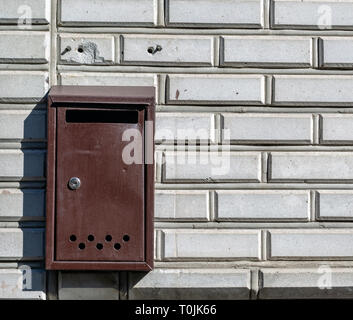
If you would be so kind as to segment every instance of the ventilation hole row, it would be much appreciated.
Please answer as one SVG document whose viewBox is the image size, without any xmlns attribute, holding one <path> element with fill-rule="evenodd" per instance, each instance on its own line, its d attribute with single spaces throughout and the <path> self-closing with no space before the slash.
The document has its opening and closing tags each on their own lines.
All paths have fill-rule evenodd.
<svg viewBox="0 0 353 320">
<path fill-rule="evenodd" d="M 80 250 L 84 250 L 86 246 L 85 243 L 81 242 L 82 243 L 79 243 L 78 247 Z M 69 238 L 71 242 L 75 242 L 77 239 L 76 235 L 72 234 Z M 94 241 L 95 238 L 94 235 L 89 234 L 91 235 L 88 235 L 87 240 L 90 242 Z M 102 243 L 98 243 L 97 242 L 96 247 L 98 250 L 102 250 L 104 246 L 103 245 Z M 121 248 L 121 244 L 119 243 L 115 243 L 113 247 L 114 247 L 115 250 L 119 250 Z M 111 235 L 106 235 L 105 240 L 107 242 L 111 242 L 113 238 L 112 237 Z M 123 237 L 123 241 L 127 242 L 130 240 L 130 236 L 128 235 L 124 235 Z"/>
<path fill-rule="evenodd" d="M 79 243 L 78 248 L 81 250 L 85 249 L 86 246 L 85 243 Z M 104 246 L 103 245 L 102 243 L 98 243 L 97 242 L 96 247 L 98 250 L 102 250 Z M 117 250 L 119 250 L 121 247 L 120 243 L 115 243 L 114 245 L 114 249 Z"/>
</svg>

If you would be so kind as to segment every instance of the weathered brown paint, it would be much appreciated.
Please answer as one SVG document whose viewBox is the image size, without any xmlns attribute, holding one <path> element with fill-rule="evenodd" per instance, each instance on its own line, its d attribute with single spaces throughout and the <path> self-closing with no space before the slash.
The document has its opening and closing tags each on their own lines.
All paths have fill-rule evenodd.
<svg viewBox="0 0 353 320">
<path fill-rule="evenodd" d="M 66 270 L 151 270 L 153 263 L 153 228 L 154 168 L 153 164 L 135 164 L 127 165 L 123 163 L 121 153 L 127 142 L 122 142 L 122 134 L 125 129 L 138 129 L 144 137 L 144 120 L 154 121 L 154 87 L 94 87 L 56 86 L 51 89 L 48 99 L 48 146 L 47 169 L 47 216 L 46 265 L 47 269 Z M 88 110 L 105 110 L 115 114 L 135 110 L 138 115 L 136 123 L 96 123 L 66 122 L 65 115 L 67 110 Z M 68 180 L 73 176 L 81 178 L 81 187 L 75 191 L 68 188 Z M 120 244 L 119 251 L 114 248 L 115 242 Z M 88 235 L 94 235 L 94 240 L 89 242 Z M 124 234 L 129 236 L 128 242 L 123 240 Z M 71 234 L 76 237 L 76 241 L 70 241 Z M 108 235 L 112 237 L 111 242 L 104 239 Z M 104 245 L 100 251 L 97 247 L 98 243 Z M 85 245 L 84 249 L 79 248 L 80 243 Z"/>
</svg>

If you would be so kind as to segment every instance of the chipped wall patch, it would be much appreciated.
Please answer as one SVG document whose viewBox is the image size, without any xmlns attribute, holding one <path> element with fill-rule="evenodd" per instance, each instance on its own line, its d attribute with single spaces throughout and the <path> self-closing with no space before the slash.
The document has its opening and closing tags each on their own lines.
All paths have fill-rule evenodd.
<svg viewBox="0 0 353 320">
<path fill-rule="evenodd" d="M 95 64 L 113 64 L 113 43 L 112 38 L 72 38 L 62 38 L 61 41 L 60 60 L 65 63 L 72 64 L 84 64 L 88 65 Z"/>
</svg>

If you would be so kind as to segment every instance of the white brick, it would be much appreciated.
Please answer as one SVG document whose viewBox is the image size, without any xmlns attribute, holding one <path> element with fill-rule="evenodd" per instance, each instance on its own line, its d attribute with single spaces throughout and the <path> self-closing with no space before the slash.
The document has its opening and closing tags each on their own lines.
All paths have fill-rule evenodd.
<svg viewBox="0 0 353 320">
<path fill-rule="evenodd" d="M 348 268 L 331 268 L 323 264 L 316 268 L 280 269 L 270 268 L 261 270 L 262 287 L 260 288 L 259 295 L 260 299 L 281 299 L 328 298 L 352 298 L 353 278 L 352 270 Z"/>
<path fill-rule="evenodd" d="M 286 144 L 292 143 L 305 144 L 311 143 L 312 139 L 312 119 L 311 115 L 277 114 L 240 114 L 224 113 L 223 116 L 224 129 L 229 131 L 230 142 L 235 144 L 250 143 Z"/>
<path fill-rule="evenodd" d="M 0 269 L 0 299 L 21 299 L 42 300 L 46 298 L 45 278 L 45 271 L 36 269 L 29 269 L 25 266 L 22 266 L 21 269 Z"/>
<path fill-rule="evenodd" d="M 138 273 L 134 272 L 129 274 L 129 299 L 171 299 L 176 300 L 181 298 L 185 299 L 215 299 L 219 300 L 230 299 L 248 299 L 250 292 L 250 271 L 242 269 L 156 269 L 146 274 Z"/>
<path fill-rule="evenodd" d="M 253 67 L 309 67 L 311 63 L 311 38 L 272 36 L 256 36 L 252 37 L 236 36 L 231 36 L 227 37 L 223 37 L 222 40 L 221 57 L 221 65 L 225 66 L 246 67 L 244 66 Z"/>
<path fill-rule="evenodd" d="M 240 181 L 259 182 L 261 171 L 261 155 L 258 153 L 247 152 L 241 153 L 231 153 L 224 151 L 219 153 L 215 152 L 203 152 L 197 153 L 191 151 L 187 152 L 165 152 L 165 160 L 163 182 L 203 182 Z"/>
<path fill-rule="evenodd" d="M 156 190 L 155 195 L 155 218 L 158 220 L 198 220 L 207 221 L 209 218 L 209 204 L 208 191 L 204 191 L 192 190 L 188 191 L 172 190 Z"/>
<path fill-rule="evenodd" d="M 322 260 L 333 259 L 353 259 L 353 234 L 351 230 L 339 229 L 322 230 L 312 229 L 307 230 L 272 230 L 270 233 L 270 257 L 275 260 L 296 259 Z"/>
<path fill-rule="evenodd" d="M 353 220 L 353 191 L 340 191 L 319 191 L 319 220 Z"/>
<path fill-rule="evenodd" d="M 174 143 L 174 141 L 178 141 L 182 144 L 182 141 L 194 141 L 199 140 L 202 142 L 215 141 L 214 122 L 214 114 L 192 113 L 157 113 L 156 118 L 156 129 L 155 138 L 156 142 L 165 142 Z"/>
<path fill-rule="evenodd" d="M 30 180 L 43 179 L 45 175 L 45 151 L 39 150 L 26 150 L 28 149 L 22 151 L 18 150 L 0 150 L 0 178 L 6 180 L 11 179 L 28 179 Z"/>
<path fill-rule="evenodd" d="M 235 191 L 226 190 L 222 191 L 217 191 L 217 206 L 218 210 L 217 219 L 221 221 L 228 220 L 242 220 L 246 221 L 259 220 L 308 220 L 309 214 L 309 195 L 307 191 L 269 191 L 265 190 L 247 191 Z"/>
<path fill-rule="evenodd" d="M 0 260 L 17 260 L 21 259 L 30 260 L 38 260 L 43 258 L 44 229 L 31 229 L 27 228 L 21 229 L 8 228 L 4 228 L 0 230 L 0 243 L 2 244 L 0 247 Z"/>
<path fill-rule="evenodd" d="M 93 35 L 86 36 L 84 35 L 61 35 L 60 37 L 59 58 L 61 63 L 74 64 L 112 64 L 114 60 L 114 39 L 112 36 L 108 36 L 102 35 L 103 36 Z"/>
<path fill-rule="evenodd" d="M 145 65 L 168 65 L 187 66 L 191 65 L 200 66 L 211 66 L 213 62 L 213 41 L 212 37 L 178 36 L 154 36 L 138 35 L 128 36 L 121 36 L 122 60 L 122 64 Z M 149 53 L 148 50 L 151 47 L 155 49 L 159 45 L 162 49 L 154 53 Z"/>
<path fill-rule="evenodd" d="M 60 300 L 119 300 L 119 276 L 118 272 L 68 272 L 59 272 L 58 295 Z"/>
<path fill-rule="evenodd" d="M 321 132 L 322 132 L 321 141 L 323 143 L 333 143 L 337 144 L 348 143 L 353 143 L 353 115 L 349 114 L 323 114 L 321 117 L 321 123 L 322 127 Z"/>
<path fill-rule="evenodd" d="M 18 101 L 29 102 L 38 101 L 43 98 L 48 88 L 48 82 L 47 84 L 48 77 L 48 73 L 39 72 L 31 71 L 33 72 L 13 71 L 0 71 L 0 100 L 7 101 Z"/>
<path fill-rule="evenodd" d="M 10 0 L 12 1 L 4 0 L 0 0 L 0 24 L 18 24 L 20 21 L 20 25 L 24 23 L 24 28 L 31 24 L 48 24 L 50 19 L 50 0 Z M 25 20 L 27 17 L 32 19 L 28 22 Z"/>
<path fill-rule="evenodd" d="M 274 7 L 273 11 L 274 15 L 273 20 L 273 27 L 279 28 L 302 29 L 308 28 L 331 29 L 351 29 L 353 26 L 353 2 L 348 0 L 346 1 L 329 1 L 303 0 L 275 0 L 272 2 Z"/>
<path fill-rule="evenodd" d="M 6 110 L 0 110 L 0 139 L 10 139 L 35 140 L 42 140 L 46 138 L 46 111 L 40 111 L 34 110 L 30 111 L 12 110 L 14 111 Z"/>
<path fill-rule="evenodd" d="M 184 104 L 239 104 L 263 104 L 263 86 L 264 78 L 258 75 L 254 76 L 255 75 L 169 75 L 167 81 L 167 103 Z"/>
<path fill-rule="evenodd" d="M 0 220 L 39 220 L 43 219 L 45 210 L 45 194 L 44 190 L 28 189 L 19 190 L 17 189 L 0 189 Z"/>
<path fill-rule="evenodd" d="M 235 27 L 256 28 L 261 27 L 262 23 L 261 21 L 262 3 L 260 0 L 219 0 L 215 1 L 211 0 L 195 0 L 191 1 L 183 0 L 167 0 L 167 24 L 170 26 L 179 26 L 179 25 L 188 27 L 193 26 L 207 26 L 220 27 L 224 26 L 228 27 L 232 26 Z"/>
<path fill-rule="evenodd" d="M 153 26 L 155 18 L 154 0 L 87 0 L 61 0 L 61 24 L 68 25 L 93 25 L 97 26 L 118 25 Z"/>
<path fill-rule="evenodd" d="M 321 56 L 321 66 L 325 68 L 353 68 L 353 39 L 346 37 L 341 37 L 337 38 L 333 37 L 331 38 L 323 38 L 321 43 L 322 47 Z M 353 10 L 353 4 L 352 7 Z"/>
<path fill-rule="evenodd" d="M 50 45 L 49 38 L 49 34 L 47 33 L 35 32 L 37 33 L 27 32 L 0 32 L 0 63 L 44 63 L 48 62 Z"/>
<path fill-rule="evenodd" d="M 260 231 L 256 230 L 194 230 L 181 229 L 177 230 L 163 230 L 164 240 L 163 258 L 167 260 L 176 260 L 174 259 L 187 260 L 214 259 L 249 259 L 258 260 L 260 255 Z"/>
<path fill-rule="evenodd" d="M 274 104 L 283 105 L 327 105 L 331 106 L 338 105 L 353 105 L 353 76 L 320 76 L 314 75 L 308 76 L 294 75 L 292 76 L 275 76 L 274 83 Z"/>
<path fill-rule="evenodd" d="M 146 74 L 124 74 L 94 73 L 61 73 L 59 81 L 63 85 L 82 85 L 105 86 L 154 86 L 154 75 Z"/>
<path fill-rule="evenodd" d="M 346 183 L 353 180 L 353 153 L 343 152 L 312 152 L 308 153 L 300 152 L 277 152 L 271 154 L 270 162 L 271 166 L 270 180 L 273 181 L 305 182 L 307 181 L 312 182 L 329 181 L 331 182 Z"/>
</svg>

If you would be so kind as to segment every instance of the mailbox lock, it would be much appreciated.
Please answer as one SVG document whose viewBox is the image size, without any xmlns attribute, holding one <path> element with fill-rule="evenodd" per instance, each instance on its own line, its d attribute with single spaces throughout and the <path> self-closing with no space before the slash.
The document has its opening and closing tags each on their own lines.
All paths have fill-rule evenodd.
<svg viewBox="0 0 353 320">
<path fill-rule="evenodd" d="M 74 177 L 70 178 L 70 179 L 68 184 L 70 189 L 72 190 L 76 190 L 80 188 L 81 184 L 81 182 L 79 178 L 77 177 Z"/>
</svg>

